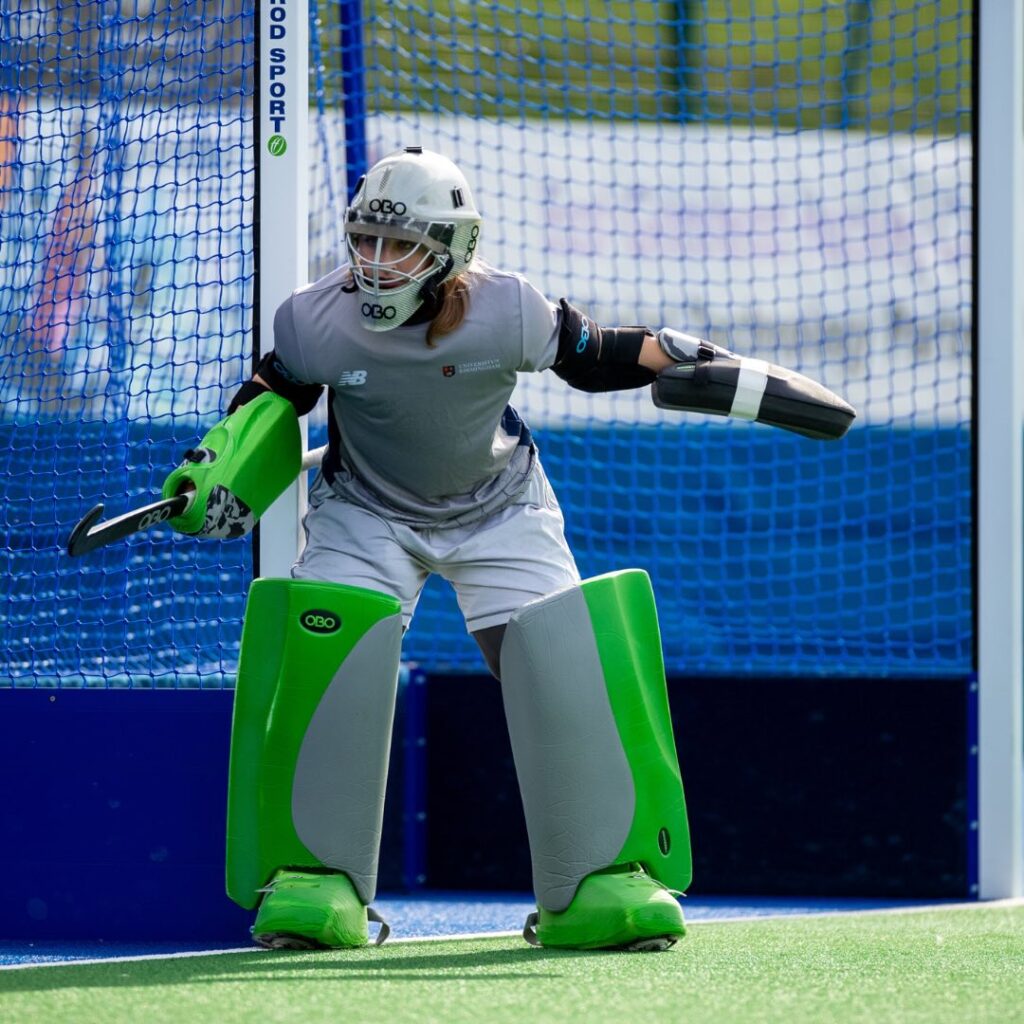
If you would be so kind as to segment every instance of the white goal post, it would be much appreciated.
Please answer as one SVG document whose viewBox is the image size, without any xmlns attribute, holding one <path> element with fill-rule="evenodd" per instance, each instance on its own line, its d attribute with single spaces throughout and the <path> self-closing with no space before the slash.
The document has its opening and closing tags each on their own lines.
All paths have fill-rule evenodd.
<svg viewBox="0 0 1024 1024">
<path fill-rule="evenodd" d="M 1024 637 L 1024 520 L 1022 431 L 1024 422 L 1024 102 L 1024 0 L 986 0 L 977 7 L 976 198 L 976 362 L 975 417 L 977 465 L 976 511 L 978 722 L 978 894 L 982 899 L 1024 896 L 1024 723 Z"/>
<path fill-rule="evenodd" d="M 257 339 L 260 354 L 273 349 L 273 314 L 290 293 L 308 280 L 308 0 L 259 0 L 257 7 L 259 45 L 256 66 L 254 144 L 256 148 L 257 175 L 255 221 Z M 256 539 L 254 574 L 263 577 L 286 577 L 301 545 L 301 521 L 306 499 L 306 478 L 304 472 L 261 518 Z M 306 420 L 300 420 L 304 450 L 307 441 Z"/>
</svg>

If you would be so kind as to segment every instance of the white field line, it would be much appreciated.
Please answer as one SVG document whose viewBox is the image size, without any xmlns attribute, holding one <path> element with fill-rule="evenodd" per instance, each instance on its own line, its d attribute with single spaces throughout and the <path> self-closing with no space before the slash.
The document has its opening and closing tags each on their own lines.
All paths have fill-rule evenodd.
<svg viewBox="0 0 1024 1024">
<path fill-rule="evenodd" d="M 910 914 L 952 910 L 967 910 L 983 908 L 1008 908 L 1024 906 L 1024 898 L 1008 898 L 1002 899 L 956 903 L 944 903 L 848 910 L 811 911 L 796 913 L 773 913 L 710 918 L 686 921 L 687 926 L 726 923 L 754 923 L 765 920 L 805 920 L 811 918 Z M 683 907 L 685 912 L 686 906 L 684 902 Z"/>
<path fill-rule="evenodd" d="M 70 960 L 39 961 L 31 963 L 0 965 L 0 971 L 26 969 L 40 967 L 58 967 L 133 962 L 248 953 L 262 954 L 280 952 L 276 950 L 269 950 L 256 945 L 246 947 L 153 954 L 143 954 L 128 956 L 68 959 Z M 418 942 L 429 942 L 453 940 L 463 940 L 520 936 L 520 931 L 451 934 L 419 937 L 400 937 L 387 940 L 388 945 Z"/>
<path fill-rule="evenodd" d="M 983 908 L 1008 908 L 1024 906 L 1024 898 L 1009 898 L 997 900 L 853 910 L 840 910 L 802 913 L 780 913 L 714 918 L 686 922 L 688 926 L 730 923 L 757 923 L 762 921 L 797 920 L 813 918 L 851 916 L 875 916 L 924 913 L 939 910 L 969 910 Z M 0 965 L 0 971 L 19 970 L 44 967 L 60 967 L 135 962 L 247 953 L 263 954 L 279 952 L 265 949 L 255 946 L 228 949 L 98 958 L 86 958 L 61 961 L 45 961 L 22 964 Z M 499 931 L 495 932 L 462 933 L 419 937 L 401 937 L 388 940 L 388 945 L 448 941 L 516 937 L 521 935 L 521 931 Z"/>
<path fill-rule="evenodd" d="M 255 952 L 270 952 L 259 947 L 252 947 L 156 954 L 146 954 L 133 956 L 88 958 L 52 961 L 42 961 L 30 963 L 0 965 L 0 971 L 20 970 L 41 967 L 62 967 L 80 965 L 90 965 L 155 960 L 163 960 L 192 957 Z"/>
</svg>

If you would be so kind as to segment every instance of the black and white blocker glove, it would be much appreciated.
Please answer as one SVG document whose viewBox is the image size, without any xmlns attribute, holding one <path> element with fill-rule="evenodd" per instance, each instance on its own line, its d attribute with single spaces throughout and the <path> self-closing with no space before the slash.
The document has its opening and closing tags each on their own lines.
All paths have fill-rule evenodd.
<svg viewBox="0 0 1024 1024">
<path fill-rule="evenodd" d="M 754 358 L 744 357 L 695 337 L 665 327 L 657 335 L 660 348 L 677 362 L 658 374 L 652 385 L 652 397 L 655 405 L 662 408 L 703 413 L 756 421 L 817 439 L 832 440 L 843 437 L 856 417 L 854 408 L 825 386 L 795 371 Z"/>
</svg>

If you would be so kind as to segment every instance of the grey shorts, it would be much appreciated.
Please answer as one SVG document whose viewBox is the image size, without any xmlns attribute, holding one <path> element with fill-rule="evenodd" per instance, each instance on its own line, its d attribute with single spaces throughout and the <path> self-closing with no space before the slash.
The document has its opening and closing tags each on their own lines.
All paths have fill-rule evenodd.
<svg viewBox="0 0 1024 1024">
<path fill-rule="evenodd" d="M 309 493 L 309 509 L 303 521 L 306 537 L 305 549 L 291 571 L 294 578 L 321 580 L 366 588 L 396 596 L 402 603 L 404 624 L 408 627 L 427 577 L 434 572 L 452 583 L 469 632 L 503 624 L 524 603 L 581 581 L 577 567 L 565 539 L 563 515 L 541 466 L 537 463 L 525 491 L 511 504 L 493 515 L 466 526 L 415 528 L 391 522 L 337 496 L 319 474 Z"/>
</svg>

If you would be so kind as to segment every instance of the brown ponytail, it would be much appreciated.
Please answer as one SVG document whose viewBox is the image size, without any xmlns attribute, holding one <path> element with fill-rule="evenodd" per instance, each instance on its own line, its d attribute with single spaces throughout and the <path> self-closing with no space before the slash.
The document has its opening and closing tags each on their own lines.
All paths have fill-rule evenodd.
<svg viewBox="0 0 1024 1024">
<path fill-rule="evenodd" d="M 469 305 L 469 286 L 462 275 L 445 280 L 440 287 L 442 302 L 439 312 L 430 323 L 426 336 L 427 347 L 435 347 L 438 339 L 451 332 L 461 325 L 468 311 Z"/>
</svg>

